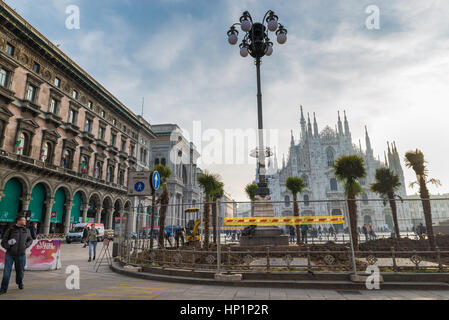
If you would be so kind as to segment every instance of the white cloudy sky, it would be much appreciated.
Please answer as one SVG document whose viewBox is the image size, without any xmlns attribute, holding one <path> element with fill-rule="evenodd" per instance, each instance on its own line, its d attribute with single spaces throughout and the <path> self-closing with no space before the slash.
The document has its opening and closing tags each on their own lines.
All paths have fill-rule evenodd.
<svg viewBox="0 0 449 320">
<path fill-rule="evenodd" d="M 249 10 L 256 19 L 261 19 L 266 10 L 273 9 L 288 30 L 288 41 L 283 47 L 276 43 L 272 57 L 263 59 L 262 82 L 265 127 L 279 130 L 278 161 L 288 150 L 291 128 L 299 139 L 299 105 L 303 105 L 306 112 L 316 113 L 320 130 L 326 125 L 335 126 L 338 110 L 346 110 L 354 142 L 361 139 L 364 148 L 364 125 L 368 126 L 375 155 L 383 155 L 387 141 L 395 140 L 402 159 L 406 151 L 419 147 L 426 156 L 431 177 L 439 178 L 444 186 L 430 189 L 435 193 L 449 193 L 449 171 L 446 167 L 449 156 L 447 123 L 449 119 L 449 24 L 447 17 L 449 2 L 442 0 L 369 0 L 303 0 L 281 1 L 249 0 L 222 1 L 152 0 L 6 0 L 9 4 L 117 97 L 134 111 L 140 113 L 142 97 L 146 100 L 144 115 L 152 123 L 177 123 L 187 131 L 191 131 L 193 121 L 201 121 L 203 129 L 247 129 L 256 126 L 256 85 L 254 62 L 239 57 L 238 48 L 227 45 L 226 32 L 244 10 Z M 255 163 L 243 165 L 206 165 L 202 167 L 221 174 L 228 192 L 237 200 L 245 200 L 243 186 L 254 178 Z M 80 6 L 81 27 L 78 31 L 65 29 L 66 7 L 72 4 Z M 380 30 L 367 30 L 365 7 L 373 4 L 380 8 Z M 413 171 L 404 168 L 407 184 L 414 179 Z M 203 148 L 209 143 L 203 140 Z"/>
</svg>

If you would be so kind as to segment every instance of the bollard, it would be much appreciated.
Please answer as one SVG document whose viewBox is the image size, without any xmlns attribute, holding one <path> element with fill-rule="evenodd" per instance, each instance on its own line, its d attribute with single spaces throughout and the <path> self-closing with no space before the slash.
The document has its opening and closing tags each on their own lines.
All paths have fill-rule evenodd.
<svg viewBox="0 0 449 320">
<path fill-rule="evenodd" d="M 441 262 L 440 250 L 438 246 L 436 248 L 437 255 L 438 269 L 439 271 L 437 272 L 443 272 L 443 268 Z"/>
</svg>

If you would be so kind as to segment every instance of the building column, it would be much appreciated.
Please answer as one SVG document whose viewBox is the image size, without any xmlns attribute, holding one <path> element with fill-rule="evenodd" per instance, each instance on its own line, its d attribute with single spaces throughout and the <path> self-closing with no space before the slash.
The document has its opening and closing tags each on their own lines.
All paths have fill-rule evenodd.
<svg viewBox="0 0 449 320">
<path fill-rule="evenodd" d="M 47 202 L 46 205 L 46 209 L 44 223 L 43 230 L 43 234 L 49 234 L 50 230 L 51 211 L 54 204 L 55 203 L 54 198 L 50 198 Z"/>
<path fill-rule="evenodd" d="M 70 229 L 71 215 L 71 210 L 73 206 L 73 202 L 71 201 L 69 201 L 66 206 L 66 218 L 64 222 L 64 233 L 68 233 Z"/>
<path fill-rule="evenodd" d="M 113 221 L 113 210 L 112 208 L 108 208 L 106 212 L 107 214 L 108 219 L 107 224 L 107 229 L 111 230 L 112 229 Z"/>
<path fill-rule="evenodd" d="M 22 211 L 27 210 L 28 210 L 28 207 L 32 199 L 31 196 L 31 194 L 28 194 L 26 195 L 21 198 L 22 202 Z"/>
<path fill-rule="evenodd" d="M 83 209 L 82 217 L 82 221 L 80 222 L 84 222 L 82 223 L 86 222 L 88 210 L 89 208 L 88 204 L 87 204 L 83 207 L 82 211 Z"/>
<path fill-rule="evenodd" d="M 100 223 L 101 221 L 101 212 L 103 208 L 101 207 L 97 208 L 96 210 L 95 223 Z"/>
</svg>

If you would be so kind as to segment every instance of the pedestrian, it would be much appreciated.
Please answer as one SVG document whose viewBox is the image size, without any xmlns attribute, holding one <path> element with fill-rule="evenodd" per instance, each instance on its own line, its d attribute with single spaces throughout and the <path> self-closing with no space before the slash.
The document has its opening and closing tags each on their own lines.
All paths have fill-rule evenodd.
<svg viewBox="0 0 449 320">
<path fill-rule="evenodd" d="M 7 291 L 10 279 L 13 264 L 14 264 L 16 275 L 16 283 L 21 291 L 24 287 L 23 280 L 26 262 L 26 250 L 33 242 L 29 229 L 25 227 L 27 222 L 25 216 L 17 216 L 15 220 L 15 225 L 7 229 L 2 238 L 1 245 L 6 251 L 4 266 L 3 277 L 0 289 L 0 294 L 5 294 Z"/>
<path fill-rule="evenodd" d="M 89 247 L 89 257 L 88 262 L 90 262 L 92 261 L 91 256 L 92 258 L 92 249 L 93 251 L 93 260 L 95 260 L 96 256 L 96 250 L 98 239 L 99 233 L 97 229 L 95 228 L 95 224 L 93 223 L 90 228 L 87 235 L 87 240 Z"/>
<path fill-rule="evenodd" d="M 362 228 L 363 233 L 365 236 L 365 240 L 368 241 L 368 230 L 366 224 L 364 224 Z"/>
<path fill-rule="evenodd" d="M 322 233 L 321 224 L 318 228 L 318 234 L 321 236 Z"/>
<path fill-rule="evenodd" d="M 179 243 L 181 236 L 181 232 L 182 234 L 181 228 L 178 227 L 175 232 L 175 236 L 176 248 L 179 248 Z"/>
<path fill-rule="evenodd" d="M 369 223 L 368 229 L 369 235 L 372 240 L 375 240 L 376 236 L 374 231 L 374 227 L 373 227 L 372 223 Z"/>
<path fill-rule="evenodd" d="M 295 242 L 295 228 L 293 226 L 289 226 L 290 236 L 290 242 L 293 243 Z"/>
<path fill-rule="evenodd" d="M 32 222 L 30 228 L 30 234 L 33 240 L 35 240 L 37 237 L 38 231 L 37 226 L 37 222 Z"/>
<path fill-rule="evenodd" d="M 83 244 L 84 242 L 83 248 L 86 248 L 87 247 L 87 243 L 88 229 L 86 225 L 83 229 L 83 233 L 82 238 Z"/>
<path fill-rule="evenodd" d="M 300 240 L 304 243 L 305 243 L 309 242 L 307 241 L 307 237 L 308 229 L 309 229 L 308 225 L 302 225 L 301 228 L 301 233 L 302 239 Z"/>
</svg>

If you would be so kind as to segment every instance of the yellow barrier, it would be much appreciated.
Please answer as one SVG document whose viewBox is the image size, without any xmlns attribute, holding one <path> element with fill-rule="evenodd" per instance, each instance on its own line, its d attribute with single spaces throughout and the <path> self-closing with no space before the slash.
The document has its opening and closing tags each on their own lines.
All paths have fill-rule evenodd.
<svg viewBox="0 0 449 320">
<path fill-rule="evenodd" d="M 338 216 L 310 216 L 296 217 L 292 216 L 284 217 L 242 217 L 224 218 L 224 225 L 233 226 L 250 225 L 305 225 L 328 224 L 344 224 L 344 218 L 343 214 Z"/>
</svg>

